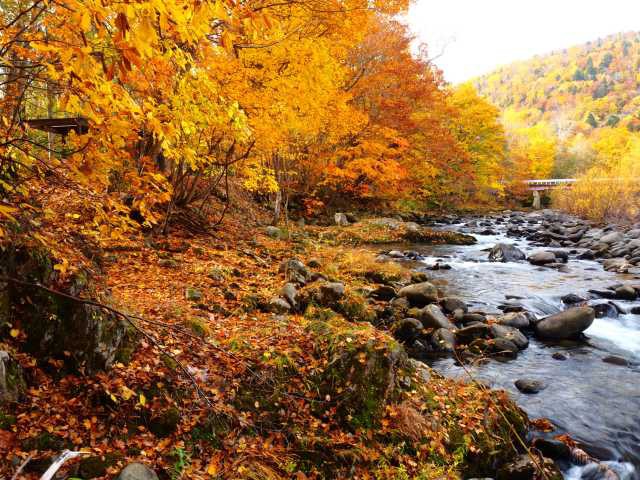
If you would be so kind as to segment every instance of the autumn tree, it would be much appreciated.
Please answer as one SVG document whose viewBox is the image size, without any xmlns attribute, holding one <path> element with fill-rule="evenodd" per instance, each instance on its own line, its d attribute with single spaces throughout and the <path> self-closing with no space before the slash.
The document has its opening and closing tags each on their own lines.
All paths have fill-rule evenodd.
<svg viewBox="0 0 640 480">
<path fill-rule="evenodd" d="M 506 151 L 507 143 L 505 133 L 500 120 L 500 113 L 498 109 L 483 98 L 479 96 L 472 84 L 467 83 L 457 87 L 449 98 L 449 103 L 457 113 L 452 123 L 453 130 L 473 166 L 476 192 L 475 197 L 480 200 L 489 200 L 492 194 L 500 194 L 504 188 L 503 180 L 507 177 L 506 166 Z"/>
</svg>

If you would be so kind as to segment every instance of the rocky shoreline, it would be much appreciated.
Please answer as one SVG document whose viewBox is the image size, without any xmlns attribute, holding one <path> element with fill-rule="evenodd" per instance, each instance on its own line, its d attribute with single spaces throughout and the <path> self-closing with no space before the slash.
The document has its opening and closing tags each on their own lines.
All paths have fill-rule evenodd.
<svg viewBox="0 0 640 480">
<path fill-rule="evenodd" d="M 614 284 L 606 290 L 591 290 L 588 299 L 574 294 L 563 296 L 565 310 L 552 315 L 538 317 L 524 308 L 516 298 L 508 299 L 499 308 L 500 312 L 487 312 L 473 309 L 458 297 L 448 295 L 430 281 L 426 273 L 414 272 L 410 281 L 401 282 L 380 276 L 372 287 L 366 290 L 363 310 L 372 310 L 366 318 L 352 317 L 352 321 L 370 321 L 379 328 L 388 330 L 402 343 L 411 358 L 428 363 L 436 357 L 451 356 L 459 364 L 476 364 L 493 360 L 501 362 L 516 360 L 519 353 L 528 347 L 530 338 L 551 342 L 568 341 L 581 342 L 585 340 L 583 332 L 591 326 L 595 318 L 611 314 L 610 310 L 625 311 L 612 300 L 634 300 L 640 297 L 640 284 Z M 615 227 L 600 228 L 588 222 L 555 212 L 546 211 L 539 213 L 507 212 L 469 220 L 453 216 L 427 221 L 430 226 L 457 225 L 459 232 L 472 235 L 493 235 L 496 223 L 506 229 L 510 237 L 528 240 L 541 249 L 527 255 L 509 243 L 498 243 L 486 253 L 490 262 L 528 262 L 533 268 L 552 269 L 567 272 L 571 258 L 600 260 L 605 270 L 632 274 L 640 260 L 640 229 Z M 292 309 L 304 312 L 309 304 L 318 304 L 346 313 L 340 303 L 345 293 L 345 284 L 330 281 L 322 276 L 311 277 L 311 282 L 321 281 L 319 285 L 310 290 L 306 286 L 298 299 L 295 282 L 305 268 L 301 261 L 292 261 L 280 270 L 291 273 L 280 297 L 270 300 L 278 313 L 286 313 Z M 533 435 L 530 444 L 550 459 L 565 467 L 571 464 L 588 464 L 582 478 L 609 480 L 620 477 L 613 469 L 586 454 L 583 450 L 546 437 Z M 531 469 L 531 459 L 519 458 L 496 473 L 496 478 L 535 478 L 535 469 Z M 546 388 L 545 382 L 534 378 L 519 378 L 513 383 L 522 394 L 534 395 Z M 419 252 L 396 250 L 381 251 L 379 261 L 414 261 L 420 259 Z M 613 356 L 603 361 L 622 365 L 626 360 Z M 428 269 L 437 270 L 450 268 L 446 263 L 438 263 Z M 564 361 L 561 353 L 553 357 Z"/>
</svg>

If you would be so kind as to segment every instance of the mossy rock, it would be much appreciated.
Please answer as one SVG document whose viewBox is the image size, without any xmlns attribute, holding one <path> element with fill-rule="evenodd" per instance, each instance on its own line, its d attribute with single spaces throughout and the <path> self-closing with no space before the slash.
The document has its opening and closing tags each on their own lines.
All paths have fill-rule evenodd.
<svg viewBox="0 0 640 480">
<path fill-rule="evenodd" d="M 175 407 L 170 407 L 156 416 L 150 419 L 148 428 L 156 437 L 163 438 L 167 437 L 176 431 L 177 428 L 180 421 L 180 411 Z"/>
<path fill-rule="evenodd" d="M 9 354 L 8 352 L 0 350 L 0 404 L 7 403 L 17 402 L 26 388 L 26 385 L 21 367 Z"/>
<path fill-rule="evenodd" d="M 192 442 L 198 442 L 203 441 L 215 448 L 221 448 L 223 438 L 231 431 L 231 424 L 230 420 L 222 415 L 216 414 L 212 414 L 196 425 L 191 431 L 191 438 Z"/>
<path fill-rule="evenodd" d="M 44 432 L 36 436 L 28 438 L 23 441 L 21 446 L 23 450 L 28 451 L 36 450 L 37 451 L 61 451 L 72 446 L 69 441 L 57 435 L 48 432 Z"/>
<path fill-rule="evenodd" d="M 402 275 L 399 273 L 394 273 L 377 270 L 372 270 L 364 273 L 364 278 L 371 282 L 386 285 L 391 285 L 402 280 Z"/>
<path fill-rule="evenodd" d="M 9 323 L 18 326 L 27 336 L 23 349 L 44 362 L 51 358 L 63 360 L 67 369 L 91 374 L 109 368 L 114 362 L 128 360 L 135 348 L 138 338 L 130 324 L 111 312 L 36 288 L 10 283 L 7 287 L 4 302 L 9 304 Z M 54 262 L 51 256 L 42 249 L 20 246 L 11 246 L 0 252 L 0 274 L 36 284 L 48 285 L 55 283 L 57 274 L 53 268 Z M 99 297 L 90 277 L 86 272 L 80 271 L 72 278 L 67 291 L 71 295 L 92 298 Z M 97 299 L 108 305 L 109 299 Z"/>
<path fill-rule="evenodd" d="M 106 475 L 109 468 L 115 466 L 119 461 L 123 459 L 123 455 L 119 453 L 111 453 L 101 456 L 84 457 L 79 463 L 77 472 L 80 477 L 86 480 L 92 479 Z"/>
<path fill-rule="evenodd" d="M 17 423 L 17 418 L 15 415 L 7 413 L 4 411 L 0 411 L 0 430 L 7 430 L 9 429 Z"/>
<path fill-rule="evenodd" d="M 200 338 L 204 338 L 210 335 L 210 331 L 209 327 L 203 319 L 195 317 L 188 319 L 187 324 L 191 331 Z"/>
<path fill-rule="evenodd" d="M 354 322 L 363 322 L 375 324 L 377 319 L 377 312 L 372 305 L 368 303 L 366 299 L 360 295 L 351 293 L 346 295 L 336 306 L 336 310 L 348 320 Z"/>
<path fill-rule="evenodd" d="M 396 399 L 400 393 L 398 372 L 405 368 L 408 358 L 404 349 L 399 343 L 389 337 L 377 339 L 373 334 L 368 340 L 363 341 L 364 336 L 359 333 L 358 329 L 343 320 L 335 319 L 330 322 L 314 323 L 308 327 L 319 335 L 318 348 L 325 348 L 328 341 L 329 366 L 316 380 L 321 393 L 332 398 L 340 398 L 337 411 L 344 421 L 353 428 L 371 428 L 378 424 L 385 406 Z M 362 325 L 362 329 L 374 329 L 369 325 Z"/>
<path fill-rule="evenodd" d="M 185 296 L 186 300 L 194 302 L 198 302 L 202 301 L 203 297 L 203 293 L 199 290 L 193 287 L 186 287 L 185 290 Z"/>
</svg>

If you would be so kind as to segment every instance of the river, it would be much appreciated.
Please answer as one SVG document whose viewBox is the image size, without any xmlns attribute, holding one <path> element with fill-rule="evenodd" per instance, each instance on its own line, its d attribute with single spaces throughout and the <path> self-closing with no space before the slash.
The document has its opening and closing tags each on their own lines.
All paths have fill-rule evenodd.
<svg viewBox="0 0 640 480">
<path fill-rule="evenodd" d="M 586 332 L 587 340 L 582 342 L 547 343 L 531 338 L 530 346 L 514 360 L 506 363 L 494 361 L 472 367 L 473 374 L 492 387 L 506 389 L 531 418 L 547 417 L 557 428 L 551 435 L 569 433 L 589 453 L 609 463 L 623 480 L 640 479 L 640 315 L 623 314 L 616 317 L 598 318 Z M 479 242 L 471 246 L 432 246 L 415 248 L 423 255 L 418 265 L 418 269 L 427 269 L 437 263 L 449 265 L 451 270 L 428 271 L 432 279 L 437 279 L 447 293 L 464 299 L 474 311 L 499 312 L 498 306 L 513 302 L 540 317 L 564 310 L 561 296 L 571 293 L 587 296 L 590 289 L 602 289 L 616 283 L 633 283 L 635 276 L 605 272 L 599 262 L 576 259 L 576 254 L 570 256 L 567 272 L 520 263 L 493 263 L 488 261 L 488 249 L 500 242 L 515 244 L 526 253 L 539 249 L 526 240 L 507 237 L 505 224 L 492 223 L 493 235 L 474 235 Z M 514 381 L 523 377 L 541 379 L 549 386 L 536 395 L 522 395 L 514 385 Z M 465 371 L 448 358 L 434 361 L 431 366 L 447 376 L 465 376 Z M 582 467 L 566 466 L 564 474 L 567 479 L 581 479 Z M 626 359 L 630 364 L 623 366 L 605 363 L 603 359 L 612 355 Z M 615 301 L 626 310 L 640 302 Z M 445 227 L 465 231 L 464 223 Z M 554 353 L 562 353 L 566 360 L 554 359 Z M 602 303 L 607 301 L 599 300 L 589 303 Z"/>
</svg>

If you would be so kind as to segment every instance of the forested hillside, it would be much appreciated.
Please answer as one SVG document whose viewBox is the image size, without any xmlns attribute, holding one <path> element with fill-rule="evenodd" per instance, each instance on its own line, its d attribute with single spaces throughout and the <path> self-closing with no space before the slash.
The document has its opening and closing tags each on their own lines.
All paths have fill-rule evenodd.
<svg viewBox="0 0 640 480">
<path fill-rule="evenodd" d="M 537 125 L 552 131 L 580 167 L 580 160 L 588 162 L 591 158 L 585 150 L 585 140 L 599 138 L 605 135 L 602 129 L 622 127 L 631 132 L 640 131 L 640 33 L 627 33 L 616 35 L 506 66 L 474 81 L 479 91 L 504 111 L 505 123 L 512 128 L 523 125 L 530 126 Z M 559 173 L 570 174 L 575 171 L 574 164 L 559 165 Z"/>
<path fill-rule="evenodd" d="M 640 33 L 632 32 L 616 35 L 506 66 L 474 81 L 479 92 L 502 109 L 504 125 L 508 133 L 514 177 L 570 177 L 586 175 L 602 180 L 608 178 L 626 179 L 636 177 L 640 126 Z M 592 205 L 579 209 L 579 213 L 601 216 L 612 209 L 611 203 L 617 203 L 616 210 L 621 206 L 619 189 L 628 190 L 629 186 L 614 185 L 615 194 L 605 202 L 601 199 L 594 203 L 607 203 L 606 207 Z M 567 202 L 575 209 L 577 198 Z M 532 164 L 538 168 L 522 168 Z M 594 191 L 591 185 L 585 191 Z M 593 201 L 593 195 L 586 195 Z"/>
</svg>

